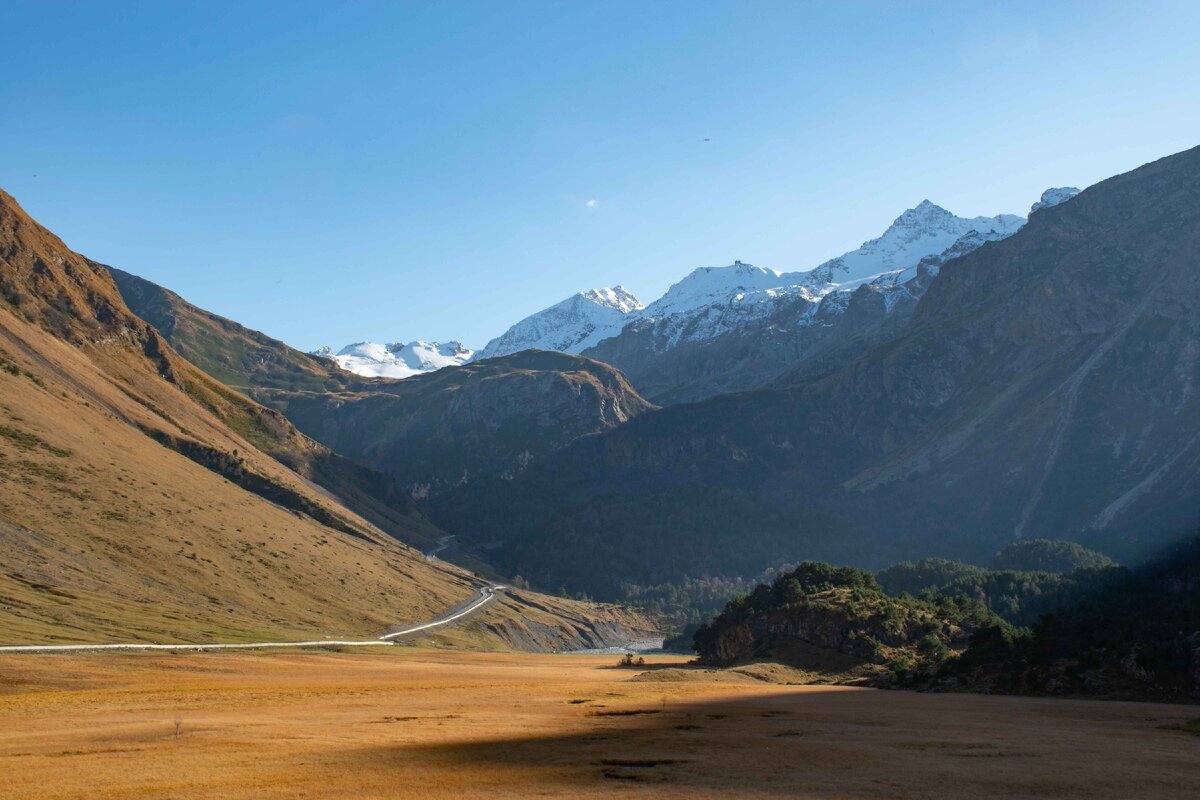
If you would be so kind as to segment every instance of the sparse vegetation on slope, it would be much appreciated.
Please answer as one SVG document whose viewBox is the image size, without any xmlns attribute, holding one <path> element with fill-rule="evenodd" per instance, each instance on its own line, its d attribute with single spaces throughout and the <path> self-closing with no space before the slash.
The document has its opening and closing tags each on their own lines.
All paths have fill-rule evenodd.
<svg viewBox="0 0 1200 800">
<path fill-rule="evenodd" d="M 252 641 L 372 635 L 396 623 L 428 620 L 476 592 L 474 578 L 446 564 L 429 561 L 371 523 L 389 526 L 392 533 L 434 539 L 437 533 L 416 514 L 406 517 L 377 499 L 358 496 L 361 515 L 309 477 L 350 497 L 375 490 L 361 469 L 300 434 L 284 417 L 215 381 L 182 358 L 156 330 L 127 310 L 108 272 L 73 252 L 0 193 L 0 429 L 0 641 L 14 644 L 112 641 Z M 587 605 L 573 604 L 562 621 L 551 602 L 538 615 L 549 630 L 588 630 Z M 488 619 L 497 625 L 523 613 L 519 601 L 489 608 Z M 497 646 L 502 638 L 482 627 L 479 640 Z M 631 620 L 607 610 L 598 616 L 606 624 Z"/>
</svg>

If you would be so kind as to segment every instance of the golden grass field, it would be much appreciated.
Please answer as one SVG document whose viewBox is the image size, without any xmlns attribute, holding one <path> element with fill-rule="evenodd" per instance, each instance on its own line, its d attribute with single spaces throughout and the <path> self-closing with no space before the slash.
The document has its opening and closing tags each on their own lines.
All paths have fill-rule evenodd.
<svg viewBox="0 0 1200 800">
<path fill-rule="evenodd" d="M 772 685 L 741 676 L 679 672 L 682 658 L 652 657 L 649 672 L 615 669 L 616 657 L 455 652 L 399 648 L 385 652 L 149 655 L 0 656 L 0 796 L 7 798 L 195 798 L 536 797 L 740 797 L 899 798 L 964 797 L 1195 798 L 1200 784 L 1200 738 L 1178 728 L 1200 714 L 1195 706 L 895 692 L 848 688 Z"/>
</svg>

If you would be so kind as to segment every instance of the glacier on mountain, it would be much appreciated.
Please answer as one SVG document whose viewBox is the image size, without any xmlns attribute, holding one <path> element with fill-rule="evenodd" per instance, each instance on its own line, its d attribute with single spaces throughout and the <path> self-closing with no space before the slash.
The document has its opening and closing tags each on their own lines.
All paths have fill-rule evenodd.
<svg viewBox="0 0 1200 800">
<path fill-rule="evenodd" d="M 331 358 L 343 369 L 364 377 L 402 378 L 447 367 L 460 365 L 470 360 L 474 352 L 456 340 L 444 343 L 416 340 L 406 344 L 400 343 L 383 344 L 372 342 L 362 342 L 351 344 L 334 353 L 330 347 L 325 346 L 313 351 L 314 355 Z"/>
</svg>

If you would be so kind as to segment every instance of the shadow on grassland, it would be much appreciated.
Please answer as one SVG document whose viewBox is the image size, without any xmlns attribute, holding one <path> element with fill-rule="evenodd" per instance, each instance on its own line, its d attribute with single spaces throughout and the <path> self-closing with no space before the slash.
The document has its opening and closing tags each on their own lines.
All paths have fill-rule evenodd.
<svg viewBox="0 0 1200 800">
<path fill-rule="evenodd" d="M 553 721 L 562 733 L 438 744 L 370 748 L 355 755 L 376 768 L 415 763 L 487 776 L 498 797 L 510 792 L 609 790 L 646 784 L 648 794 L 832 798 L 1057 797 L 1072 793 L 1095 798 L 1188 797 L 1200 776 L 1193 739 L 1163 726 L 1195 713 L 1193 708 L 1143 704 L 836 689 L 810 687 L 787 693 L 711 703 L 673 705 L 622 698 L 621 703 L 572 705 L 571 717 Z"/>
</svg>

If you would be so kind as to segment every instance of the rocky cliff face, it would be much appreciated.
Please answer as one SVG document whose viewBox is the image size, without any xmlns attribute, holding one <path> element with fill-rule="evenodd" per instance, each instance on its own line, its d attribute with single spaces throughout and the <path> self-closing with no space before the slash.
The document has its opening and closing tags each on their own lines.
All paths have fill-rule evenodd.
<svg viewBox="0 0 1200 800">
<path fill-rule="evenodd" d="M 652 408 L 614 368 L 580 357 L 540 351 L 527 351 L 508 357 L 485 360 L 401 381 L 380 381 L 356 391 L 329 393 L 260 391 L 254 396 L 285 413 L 299 428 L 341 454 L 393 475 L 420 497 L 485 476 L 511 478 L 548 453 L 581 436 L 612 428 Z"/>
<path fill-rule="evenodd" d="M 784 607 L 731 618 L 727 611 L 699 631 L 696 638 L 702 662 L 722 667 L 762 660 L 781 662 L 804 670 L 813 667 L 805 661 L 832 651 L 862 664 L 858 674 L 887 680 L 887 669 L 911 668 L 931 655 L 920 651 L 925 646 L 944 653 L 965 650 L 975 626 L 940 617 L 932 610 L 874 592 L 864 592 L 846 588 L 833 588 L 806 596 Z"/>
</svg>

